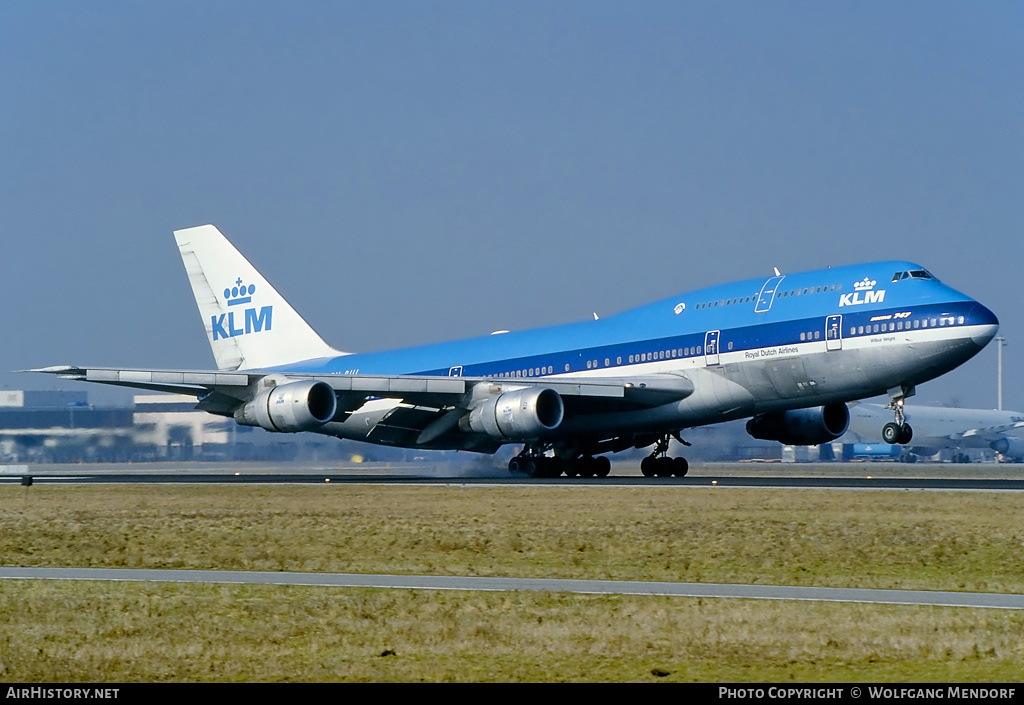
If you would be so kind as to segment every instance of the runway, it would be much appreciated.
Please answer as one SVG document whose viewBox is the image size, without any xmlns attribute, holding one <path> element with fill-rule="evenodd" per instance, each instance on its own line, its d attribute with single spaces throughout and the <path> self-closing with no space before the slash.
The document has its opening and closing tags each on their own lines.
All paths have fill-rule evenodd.
<svg viewBox="0 0 1024 705">
<path fill-rule="evenodd" d="M 334 574 L 195 570 L 151 570 L 72 568 L 0 568 L 0 579 L 32 579 L 86 581 L 168 582 L 305 586 L 474 591 L 542 591 L 606 595 L 647 595 L 654 596 L 819 601 L 1024 610 L 1024 595 L 1007 594 L 844 588 L 623 581 L 405 575 Z"/>
<path fill-rule="evenodd" d="M 26 478 L 31 478 L 31 484 L 350 484 L 520 486 L 619 487 L 687 487 L 870 490 L 1012 491 L 1024 491 L 1024 478 L 951 476 L 940 477 L 795 475 L 762 473 L 743 475 L 725 473 L 689 476 L 682 478 L 650 478 L 630 476 L 612 476 L 605 478 L 572 478 L 538 479 L 507 476 L 420 476 L 412 474 L 315 472 L 241 472 L 237 473 L 193 472 L 114 472 L 94 473 L 76 472 L 0 476 L 0 484 L 27 484 Z"/>
</svg>

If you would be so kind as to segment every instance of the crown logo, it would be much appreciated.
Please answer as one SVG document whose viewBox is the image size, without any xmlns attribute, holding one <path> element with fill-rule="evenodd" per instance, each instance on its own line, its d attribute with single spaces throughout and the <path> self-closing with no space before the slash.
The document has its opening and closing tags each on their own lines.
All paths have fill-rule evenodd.
<svg viewBox="0 0 1024 705">
<path fill-rule="evenodd" d="M 224 296 L 227 301 L 227 306 L 235 306 L 251 302 L 251 297 L 254 293 L 256 288 L 254 284 L 244 285 L 243 280 L 239 277 L 236 281 L 233 287 L 224 289 Z"/>
<path fill-rule="evenodd" d="M 874 280 L 869 280 L 866 276 L 863 280 L 854 284 L 855 291 L 866 291 L 871 289 L 878 283 Z"/>
</svg>

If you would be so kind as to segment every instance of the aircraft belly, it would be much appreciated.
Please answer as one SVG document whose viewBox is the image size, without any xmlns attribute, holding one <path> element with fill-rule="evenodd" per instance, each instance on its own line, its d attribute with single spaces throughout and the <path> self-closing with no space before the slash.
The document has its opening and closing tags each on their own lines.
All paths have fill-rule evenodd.
<svg viewBox="0 0 1024 705">
<path fill-rule="evenodd" d="M 721 368 L 689 370 L 686 375 L 693 383 L 695 392 L 683 400 L 647 409 L 625 412 L 580 415 L 567 418 L 554 435 L 559 436 L 583 435 L 632 431 L 675 430 L 708 423 L 715 423 L 744 417 L 752 414 L 755 400 L 753 395 L 739 383 L 727 377 Z"/>
</svg>

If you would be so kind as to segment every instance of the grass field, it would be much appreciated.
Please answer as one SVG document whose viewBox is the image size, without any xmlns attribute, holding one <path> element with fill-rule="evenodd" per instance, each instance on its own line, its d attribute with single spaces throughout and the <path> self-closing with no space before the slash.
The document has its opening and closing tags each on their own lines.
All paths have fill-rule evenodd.
<svg viewBox="0 0 1024 705">
<path fill-rule="evenodd" d="M 1024 593 L 1024 505 L 1017 494 L 680 488 L 371 486 L 73 486 L 37 485 L 31 488 L 0 486 L 0 565 L 262 570 L 624 579 L 1008 592 Z M 712 681 L 1017 681 L 1024 661 L 1024 613 L 981 609 L 525 593 L 475 593 L 299 587 L 4 581 L 0 583 L 0 676 L 11 681 L 296 680 L 558 681 L 685 680 Z"/>
</svg>

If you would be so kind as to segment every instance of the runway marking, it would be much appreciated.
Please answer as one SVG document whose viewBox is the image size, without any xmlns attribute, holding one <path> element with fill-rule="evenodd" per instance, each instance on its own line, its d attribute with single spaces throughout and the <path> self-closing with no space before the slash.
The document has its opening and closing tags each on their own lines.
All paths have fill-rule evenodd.
<svg viewBox="0 0 1024 705">
<path fill-rule="evenodd" d="M 786 586 L 625 581 L 407 575 L 188 570 L 109 569 L 97 568 L 34 568 L 4 567 L 0 570 L 0 579 L 26 579 L 244 584 L 400 589 L 489 591 L 542 591 L 608 595 L 642 595 L 684 597 L 819 601 L 1003 609 L 1024 609 L 1024 595 L 1016 594 Z"/>
</svg>

